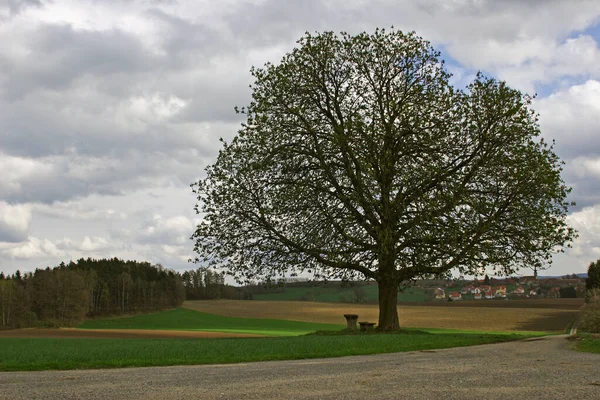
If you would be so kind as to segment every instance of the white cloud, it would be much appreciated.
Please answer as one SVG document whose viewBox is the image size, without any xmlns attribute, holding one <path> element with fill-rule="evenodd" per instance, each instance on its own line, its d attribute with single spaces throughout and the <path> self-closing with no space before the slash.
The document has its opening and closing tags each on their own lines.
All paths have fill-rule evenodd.
<svg viewBox="0 0 600 400">
<path fill-rule="evenodd" d="M 7 202 L 0 201 L 0 242 L 20 242 L 26 239 L 28 232 L 31 219 L 31 209 L 26 205 L 12 205 L 5 203 Z"/>
<path fill-rule="evenodd" d="M 600 203 L 591 207 L 587 207 L 568 216 L 568 223 L 578 230 L 580 237 L 574 241 L 573 248 L 563 254 L 555 256 L 555 265 L 560 268 L 561 273 L 568 271 L 574 271 L 585 272 L 590 262 L 595 261 L 600 258 L 600 248 L 597 243 L 600 243 Z"/>
<path fill-rule="evenodd" d="M 557 92 L 546 98 L 536 100 L 534 104 L 535 109 L 540 113 L 540 126 L 545 137 L 557 140 L 557 148 L 562 156 L 570 159 L 580 156 L 589 156 L 600 155 L 600 80 L 589 80 L 582 84 L 573 86 L 564 91 Z"/>
<path fill-rule="evenodd" d="M 14 259 L 20 260 L 43 259 L 50 257 L 53 258 L 60 256 L 63 254 L 56 246 L 53 242 L 47 239 L 42 239 L 35 237 L 29 237 L 27 241 L 12 247 L 6 249 L 2 251 L 4 255 Z"/>
<path fill-rule="evenodd" d="M 160 215 L 154 215 L 153 219 L 147 225 L 138 235 L 137 240 L 142 243 L 162 243 L 172 245 L 182 245 L 187 244 L 191 245 L 190 237 L 194 230 L 195 225 L 190 218 L 181 215 L 172 217 L 164 217 Z"/>
<path fill-rule="evenodd" d="M 533 52 L 526 46 L 516 48 L 523 53 L 523 58 L 516 64 L 507 65 L 500 61 L 492 63 L 489 67 L 499 78 L 505 80 L 515 87 L 530 94 L 534 94 L 536 85 L 559 81 L 565 77 L 572 78 L 596 79 L 600 78 L 600 70 L 598 66 L 600 62 L 600 49 L 594 38 L 588 35 L 580 35 L 575 38 L 569 38 L 563 44 L 553 40 L 548 40 L 543 43 L 531 43 L 532 48 L 544 49 L 543 52 Z"/>
</svg>

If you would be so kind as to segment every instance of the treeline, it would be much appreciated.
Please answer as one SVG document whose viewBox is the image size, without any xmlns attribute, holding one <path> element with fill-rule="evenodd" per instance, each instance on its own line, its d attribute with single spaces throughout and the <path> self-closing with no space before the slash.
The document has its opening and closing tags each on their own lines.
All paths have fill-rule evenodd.
<svg viewBox="0 0 600 400">
<path fill-rule="evenodd" d="M 195 270 L 185 271 L 181 276 L 182 281 L 185 288 L 186 296 L 186 300 L 202 300 L 225 299 L 251 299 L 251 295 L 247 288 L 230 286 L 232 285 L 225 284 L 225 274 L 205 268 L 199 268 Z"/>
<path fill-rule="evenodd" d="M 38 269 L 34 272 L 22 274 L 18 270 L 13 276 L 5 276 L 0 272 L 0 328 L 4 329 L 37 326 L 74 326 L 87 317 L 126 313 L 149 312 L 181 305 L 185 298 L 185 288 L 178 273 L 147 262 L 126 261 L 116 258 L 99 260 L 88 258 L 61 264 L 54 268 Z"/>
</svg>

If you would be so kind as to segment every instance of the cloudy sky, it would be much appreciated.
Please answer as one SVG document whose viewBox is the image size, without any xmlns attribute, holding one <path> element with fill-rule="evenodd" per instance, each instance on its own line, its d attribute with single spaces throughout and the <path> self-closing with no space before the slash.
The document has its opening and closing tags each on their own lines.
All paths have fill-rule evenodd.
<svg viewBox="0 0 600 400">
<path fill-rule="evenodd" d="M 231 139 L 241 122 L 232 107 L 249 103 L 250 66 L 278 61 L 306 31 L 372 31 L 377 27 L 415 30 L 440 50 L 458 86 L 464 86 L 478 70 L 507 81 L 510 85 L 530 94 L 539 93 L 533 107 L 539 112 L 544 137 L 556 140 L 556 151 L 566 162 L 564 178 L 573 188 L 572 200 L 578 203 L 569 216 L 570 223 L 581 233 L 573 248 L 556 259 L 550 274 L 585 272 L 590 261 L 600 258 L 600 3 L 596 0 L 405 0 L 220 0 L 0 0 L 0 219 L 0 269 L 6 273 L 49 266 L 80 257 L 117 257 L 158 262 L 177 270 L 193 267 L 186 262 L 193 255 L 190 237 L 196 218 L 190 184 L 202 176 L 204 167 L 215 160 L 220 138 Z"/>
</svg>

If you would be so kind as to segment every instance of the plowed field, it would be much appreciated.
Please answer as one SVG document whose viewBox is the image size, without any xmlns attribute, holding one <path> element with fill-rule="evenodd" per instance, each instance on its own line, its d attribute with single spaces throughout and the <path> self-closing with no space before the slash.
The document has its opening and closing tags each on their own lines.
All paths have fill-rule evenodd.
<svg viewBox="0 0 600 400">
<path fill-rule="evenodd" d="M 549 300 L 544 304 L 545 300 L 524 301 L 521 308 L 516 308 L 508 301 L 497 301 L 481 302 L 482 306 L 477 307 L 475 302 L 470 302 L 472 306 L 464 305 L 398 305 L 400 323 L 402 327 L 455 329 L 489 331 L 563 331 L 576 316 L 582 301 L 576 301 Z M 238 317 L 281 319 L 312 322 L 333 323 L 344 323 L 343 314 L 351 313 L 359 315 L 359 321 L 367 321 L 378 322 L 378 309 L 376 305 L 359 305 L 339 303 L 298 302 L 272 301 L 249 301 L 218 300 L 214 301 L 186 301 L 182 307 L 203 312 Z"/>
</svg>

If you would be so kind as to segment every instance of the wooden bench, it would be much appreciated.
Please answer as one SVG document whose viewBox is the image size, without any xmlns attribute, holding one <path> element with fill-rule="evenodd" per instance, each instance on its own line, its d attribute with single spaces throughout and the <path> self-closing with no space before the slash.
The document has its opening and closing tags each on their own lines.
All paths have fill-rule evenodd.
<svg viewBox="0 0 600 400">
<path fill-rule="evenodd" d="M 370 331 L 374 329 L 374 326 L 377 324 L 370 322 L 366 322 L 362 321 L 364 322 L 359 322 L 360 327 L 360 331 L 364 332 L 366 331 Z"/>
</svg>

